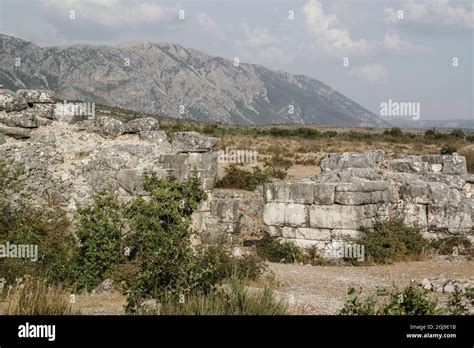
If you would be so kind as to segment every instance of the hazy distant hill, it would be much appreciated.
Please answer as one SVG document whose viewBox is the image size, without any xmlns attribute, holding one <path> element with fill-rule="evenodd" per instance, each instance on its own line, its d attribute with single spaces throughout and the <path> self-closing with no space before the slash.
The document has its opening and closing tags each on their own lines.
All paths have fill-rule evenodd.
<svg viewBox="0 0 474 348">
<path fill-rule="evenodd" d="M 471 120 L 467 119 L 440 120 L 414 120 L 405 118 L 397 117 L 384 119 L 392 124 L 392 125 L 404 128 L 453 128 L 474 129 L 474 119 Z"/>
<path fill-rule="evenodd" d="M 79 45 L 43 48 L 26 41 L 0 34 L 0 83 L 9 89 L 30 88 L 50 88 L 64 98 L 99 102 L 131 109 L 180 118 L 227 123 L 246 124 L 313 123 L 328 125 L 387 127 L 386 122 L 358 104 L 314 78 L 270 70 L 260 65 L 244 64 L 234 67 L 233 61 L 211 56 L 199 51 L 172 44 L 156 44 L 147 42 L 131 43 L 114 46 Z M 21 58 L 21 66 L 15 67 L 15 58 Z M 295 108 L 290 114 L 290 104 Z"/>
</svg>

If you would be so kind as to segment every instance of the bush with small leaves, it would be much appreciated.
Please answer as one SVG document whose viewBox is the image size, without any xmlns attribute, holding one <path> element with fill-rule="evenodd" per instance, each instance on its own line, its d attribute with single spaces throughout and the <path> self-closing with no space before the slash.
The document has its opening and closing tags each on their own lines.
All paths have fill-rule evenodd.
<svg viewBox="0 0 474 348">
<path fill-rule="evenodd" d="M 440 152 L 441 155 L 452 155 L 452 154 L 457 152 L 457 150 L 455 146 L 445 144 L 441 147 Z"/>
<path fill-rule="evenodd" d="M 77 223 L 76 232 L 81 246 L 78 254 L 76 263 L 77 267 L 76 284 L 79 288 L 84 288 L 91 290 L 99 284 L 105 279 L 105 275 L 112 266 L 120 262 L 124 257 L 124 251 L 122 237 L 125 221 L 123 216 L 124 208 L 122 204 L 117 197 L 109 193 L 99 193 L 94 195 L 94 202 L 91 206 L 79 207 L 76 214 Z"/>
<path fill-rule="evenodd" d="M 149 298 L 159 299 L 166 295 L 178 296 L 197 290 L 208 291 L 215 285 L 212 279 L 212 269 L 199 267 L 191 245 L 190 237 L 191 233 L 190 225 L 191 221 L 190 216 L 202 200 L 206 199 L 206 193 L 202 190 L 200 181 L 195 171 L 192 176 L 182 182 L 174 178 L 166 179 L 161 179 L 153 173 L 149 173 L 144 176 L 144 189 L 151 194 L 146 200 L 140 197 L 136 198 L 127 209 L 127 216 L 131 231 L 126 237 L 124 242 L 130 249 L 129 262 L 133 263 L 138 269 L 137 276 L 129 281 L 130 286 L 126 290 L 128 297 L 127 311 L 133 312 L 140 306 L 144 299 Z"/>
<path fill-rule="evenodd" d="M 451 136 L 455 138 L 464 139 L 466 135 L 464 131 L 461 129 L 453 129 L 450 134 Z"/>
<path fill-rule="evenodd" d="M 355 289 L 351 287 L 348 291 L 348 298 L 343 308 L 341 309 L 340 314 L 347 315 L 434 315 L 440 313 L 437 301 L 429 298 L 427 291 L 419 284 L 412 282 L 408 286 L 401 290 L 396 288 L 387 294 L 389 297 L 387 301 L 380 303 L 371 297 L 365 299 L 361 299 Z"/>
<path fill-rule="evenodd" d="M 389 263 L 398 261 L 415 260 L 422 258 L 427 247 L 427 242 L 423 237 L 420 230 L 418 228 L 405 225 L 401 220 L 393 220 L 389 221 L 376 223 L 373 228 L 362 228 L 360 236 L 354 239 L 355 243 L 360 245 L 364 245 L 365 251 L 365 256 L 368 262 L 383 263 Z"/>
</svg>

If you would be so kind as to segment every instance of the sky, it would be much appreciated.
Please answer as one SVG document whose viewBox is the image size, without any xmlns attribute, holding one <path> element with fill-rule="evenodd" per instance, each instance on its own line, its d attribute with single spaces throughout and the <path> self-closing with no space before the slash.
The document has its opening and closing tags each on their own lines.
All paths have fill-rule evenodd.
<svg viewBox="0 0 474 348">
<path fill-rule="evenodd" d="M 474 119 L 473 63 L 474 21 L 472 0 L 274 0 L 191 0 L 177 1 L 127 0 L 0 0 L 0 33 L 30 41 L 41 46 L 50 46 L 85 43 L 91 44 L 114 45 L 129 41 L 167 42 L 198 49 L 210 54 L 231 59 L 237 58 L 244 63 L 260 64 L 269 68 L 313 77 L 325 83 L 380 116 L 382 102 L 417 103 L 420 108 L 420 120 L 443 119 Z"/>
</svg>

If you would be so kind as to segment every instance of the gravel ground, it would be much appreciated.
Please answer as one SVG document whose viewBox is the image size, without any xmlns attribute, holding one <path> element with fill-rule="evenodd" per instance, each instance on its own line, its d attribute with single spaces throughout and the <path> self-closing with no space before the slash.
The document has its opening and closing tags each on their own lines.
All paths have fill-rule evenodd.
<svg viewBox="0 0 474 348">
<path fill-rule="evenodd" d="M 343 307 L 349 286 L 362 291 L 362 297 L 375 295 L 377 288 L 391 288 L 393 284 L 400 287 L 407 285 L 412 280 L 420 282 L 423 278 L 434 277 L 443 274 L 452 279 L 467 279 L 474 280 L 474 261 L 454 262 L 445 260 L 433 261 L 427 261 L 400 263 L 389 265 L 381 265 L 361 267 L 339 266 L 316 266 L 272 263 L 268 266 L 274 274 L 278 285 L 277 292 L 279 296 L 286 297 L 293 306 L 303 308 L 305 314 L 336 314 Z M 447 297 L 443 294 L 433 294 L 436 296 Z"/>
</svg>

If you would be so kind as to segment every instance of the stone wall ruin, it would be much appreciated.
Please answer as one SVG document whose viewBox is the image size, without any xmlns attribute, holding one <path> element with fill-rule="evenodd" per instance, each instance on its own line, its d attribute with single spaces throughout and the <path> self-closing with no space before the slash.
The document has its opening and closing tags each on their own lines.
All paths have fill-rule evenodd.
<svg viewBox="0 0 474 348">
<path fill-rule="evenodd" d="M 76 115 L 76 108 L 65 107 L 51 91 L 27 90 L 11 91 L 0 88 L 0 160 L 23 166 L 24 171 L 19 178 L 31 195 L 32 204 L 42 205 L 44 197 L 57 195 L 71 214 L 77 209 L 77 205 L 90 203 L 93 192 L 106 189 L 115 192 L 125 203 L 137 195 L 145 195 L 140 179 L 145 171 L 155 171 L 162 177 L 173 175 L 183 180 L 196 168 L 209 197 L 193 215 L 193 227 L 207 243 L 231 243 L 250 235 L 259 236 L 264 231 L 304 247 L 315 245 L 329 256 L 349 237 L 357 237 L 362 227 L 371 227 L 377 222 L 395 218 L 403 220 L 406 224 L 418 226 L 427 236 L 446 235 L 474 235 L 474 174 L 467 174 L 465 157 L 455 155 L 407 156 L 395 159 L 387 159 L 381 150 L 358 153 L 328 154 L 321 162 L 321 174 L 296 180 L 275 181 L 254 192 L 214 190 L 218 167 L 218 153 L 210 151 L 219 139 L 204 136 L 195 132 L 164 132 L 155 118 L 141 118 L 125 123 L 110 117 L 91 118 L 86 115 Z"/>
<path fill-rule="evenodd" d="M 362 227 L 371 228 L 376 222 L 391 219 L 402 219 L 406 224 L 418 226 L 427 236 L 441 234 L 452 234 L 473 235 L 474 205 L 474 175 L 467 173 L 465 157 L 455 155 L 442 155 L 410 156 L 394 159 L 385 159 L 383 150 L 359 153 L 328 154 L 321 162 L 321 174 L 296 181 L 280 181 L 266 185 L 264 189 L 265 203 L 263 218 L 265 228 L 269 233 L 302 246 L 315 245 L 329 253 L 344 242 L 345 237 L 356 237 Z"/>
<path fill-rule="evenodd" d="M 66 108 L 51 91 L 29 90 L 19 90 L 15 93 L 5 89 L 0 89 L 0 160 L 23 167 L 24 172 L 18 179 L 24 184 L 33 204 L 42 205 L 45 197 L 54 195 L 67 206 L 68 212 L 72 214 L 77 208 L 77 204 L 88 204 L 91 200 L 93 191 L 110 190 L 115 193 L 124 201 L 130 200 L 133 196 L 145 194 L 142 187 L 141 178 L 145 171 L 154 171 L 161 177 L 174 176 L 181 180 L 187 177 L 193 170 L 197 170 L 205 190 L 212 190 L 217 174 L 217 154 L 210 152 L 211 148 L 217 143 L 218 139 L 204 136 L 195 132 L 180 132 L 170 133 L 160 130 L 158 121 L 153 118 L 139 118 L 126 123 L 110 117 L 91 117 L 92 115 L 76 114 L 77 108 Z"/>
</svg>

